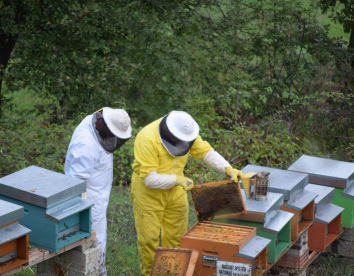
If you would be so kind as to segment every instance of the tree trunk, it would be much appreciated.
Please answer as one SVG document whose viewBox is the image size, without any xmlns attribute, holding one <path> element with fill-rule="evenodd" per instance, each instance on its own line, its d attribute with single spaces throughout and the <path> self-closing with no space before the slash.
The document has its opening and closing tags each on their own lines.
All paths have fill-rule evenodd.
<svg viewBox="0 0 354 276">
<path fill-rule="evenodd" d="M 348 50 L 351 55 L 351 66 L 354 70 L 354 21 L 352 21 L 350 36 L 348 48 Z"/>
<path fill-rule="evenodd" d="M 14 47 L 18 36 L 13 36 L 7 35 L 1 32 L 0 33 L 0 116 L 1 118 L 2 109 L 4 106 L 4 97 L 2 91 L 2 85 L 4 78 L 4 74 L 9 60 L 13 49 Z"/>
</svg>

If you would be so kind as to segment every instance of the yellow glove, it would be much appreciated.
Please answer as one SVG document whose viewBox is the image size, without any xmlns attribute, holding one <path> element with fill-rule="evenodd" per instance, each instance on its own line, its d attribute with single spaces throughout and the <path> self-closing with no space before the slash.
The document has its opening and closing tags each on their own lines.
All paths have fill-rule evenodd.
<svg viewBox="0 0 354 276">
<path fill-rule="evenodd" d="M 194 187 L 193 180 L 189 178 L 185 178 L 187 177 L 177 175 L 176 180 L 176 184 L 174 185 L 178 185 L 183 187 L 184 191 L 188 191 L 192 189 Z"/>
<path fill-rule="evenodd" d="M 225 170 L 226 175 L 227 175 L 232 178 L 236 183 L 237 181 L 242 179 L 243 175 L 242 171 L 235 169 L 234 169 L 230 166 L 231 167 L 227 167 Z"/>
</svg>

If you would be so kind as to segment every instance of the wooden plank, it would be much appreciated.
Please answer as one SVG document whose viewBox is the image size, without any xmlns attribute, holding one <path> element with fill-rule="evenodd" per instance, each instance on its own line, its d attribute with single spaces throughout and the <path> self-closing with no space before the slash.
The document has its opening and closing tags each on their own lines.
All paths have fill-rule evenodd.
<svg viewBox="0 0 354 276">
<path fill-rule="evenodd" d="M 91 238 L 87 239 L 83 239 L 73 243 L 60 249 L 61 250 L 57 253 L 50 252 L 48 251 L 43 249 L 37 248 L 32 249 L 29 253 L 29 262 L 21 266 L 15 268 L 2 274 L 0 274 L 2 276 L 7 276 L 23 270 L 47 260 L 52 258 L 63 253 L 83 244 L 84 244 L 96 238 L 96 233 L 93 229 L 91 233 Z"/>
</svg>

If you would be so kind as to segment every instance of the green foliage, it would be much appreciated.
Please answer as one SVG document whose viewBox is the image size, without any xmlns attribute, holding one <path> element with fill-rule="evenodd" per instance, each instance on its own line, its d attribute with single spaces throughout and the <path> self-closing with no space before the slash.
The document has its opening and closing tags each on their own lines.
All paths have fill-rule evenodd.
<svg viewBox="0 0 354 276">
<path fill-rule="evenodd" d="M 21 119 L 8 119 L 7 122 L 0 125 L 1 156 L 0 163 L 0 175 L 4 176 L 29 166 L 34 165 L 59 172 L 63 172 L 66 152 L 72 132 L 73 123 L 69 122 L 65 125 L 57 125 L 48 123 L 40 118 L 30 117 L 25 120 Z"/>
</svg>

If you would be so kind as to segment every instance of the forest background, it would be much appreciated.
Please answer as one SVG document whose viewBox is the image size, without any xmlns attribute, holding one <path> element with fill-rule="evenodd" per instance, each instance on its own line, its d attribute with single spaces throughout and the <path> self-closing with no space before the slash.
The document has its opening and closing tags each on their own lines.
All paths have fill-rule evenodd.
<svg viewBox="0 0 354 276">
<path fill-rule="evenodd" d="M 112 275 L 138 275 L 134 227 L 129 196 L 130 177 L 132 173 L 133 145 L 135 136 L 142 127 L 173 110 L 184 110 L 191 114 L 200 125 L 201 135 L 236 168 L 240 169 L 249 164 L 285 169 L 303 154 L 353 162 L 354 158 L 353 90 L 354 80 L 354 0 L 341 1 L 319 0 L 313 1 L 263 0 L 220 0 L 170 1 L 154 0 L 106 1 L 82 0 L 62 1 L 0 0 L 0 177 L 32 165 L 63 173 L 66 151 L 73 131 L 83 118 L 104 106 L 124 108 L 132 117 L 133 137 L 120 150 L 114 153 L 114 183 L 110 204 L 110 242 L 108 257 Z M 225 178 L 202 163 L 190 158 L 184 174 L 200 184 Z M 195 221 L 192 209 L 190 222 Z"/>
</svg>

